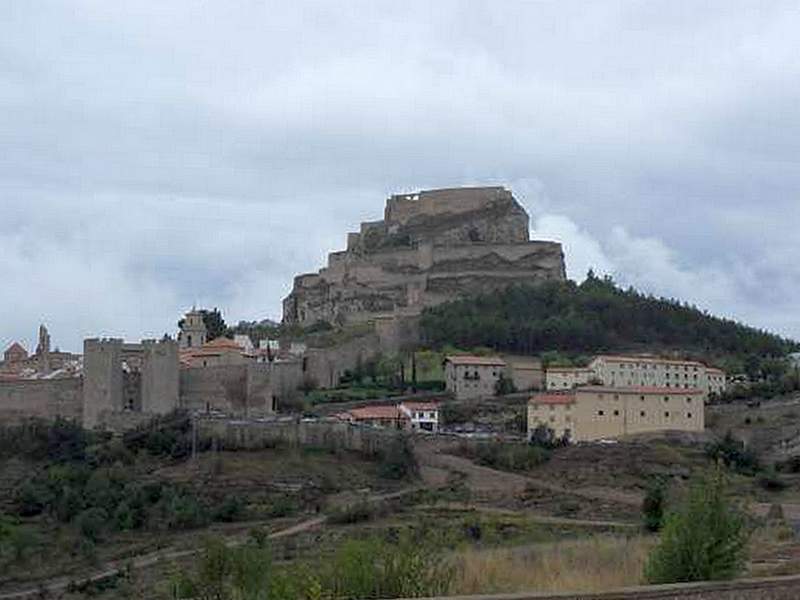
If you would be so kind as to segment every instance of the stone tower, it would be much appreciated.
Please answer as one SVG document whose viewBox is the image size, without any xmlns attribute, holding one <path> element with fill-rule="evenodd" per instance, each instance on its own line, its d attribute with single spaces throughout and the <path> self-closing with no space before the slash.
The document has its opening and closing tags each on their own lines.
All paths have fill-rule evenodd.
<svg viewBox="0 0 800 600">
<path fill-rule="evenodd" d="M 39 329 L 38 342 L 36 353 L 38 364 L 38 371 L 43 374 L 48 374 L 51 372 L 50 357 L 50 349 L 51 339 L 48 331 L 45 325 L 41 324 Z"/>
<path fill-rule="evenodd" d="M 184 349 L 197 348 L 203 346 L 207 340 L 207 329 L 204 322 L 202 313 L 193 307 L 185 316 L 180 329 L 178 340 L 180 349 Z"/>
<path fill-rule="evenodd" d="M 179 401 L 179 369 L 178 346 L 176 342 L 169 339 L 158 341 L 147 340 L 142 343 L 143 352 L 142 369 L 142 411 L 157 414 L 165 414 L 177 408 Z"/>
<path fill-rule="evenodd" d="M 123 372 L 121 366 L 123 341 L 116 339 L 86 339 L 84 343 L 84 361 L 83 394 L 84 398 L 83 423 L 85 428 L 92 429 L 101 423 L 101 416 L 104 411 L 121 411 L 123 407 Z"/>
</svg>

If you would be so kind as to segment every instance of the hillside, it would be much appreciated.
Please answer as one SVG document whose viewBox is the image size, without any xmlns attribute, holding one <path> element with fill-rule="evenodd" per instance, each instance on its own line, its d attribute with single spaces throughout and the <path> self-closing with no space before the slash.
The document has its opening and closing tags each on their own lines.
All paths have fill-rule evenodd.
<svg viewBox="0 0 800 600">
<path fill-rule="evenodd" d="M 426 310 L 421 318 L 424 340 L 433 346 L 451 344 L 461 347 L 485 346 L 501 351 L 532 354 L 555 350 L 570 353 L 591 353 L 604 351 L 655 350 L 678 350 L 708 359 L 724 360 L 744 369 L 748 357 L 782 356 L 797 346 L 796 342 L 726 319 L 715 317 L 678 301 L 644 295 L 632 289 L 622 290 L 609 278 L 601 279 L 591 273 L 583 283 L 553 282 L 537 287 L 516 287 L 494 294 L 456 301 Z"/>
</svg>

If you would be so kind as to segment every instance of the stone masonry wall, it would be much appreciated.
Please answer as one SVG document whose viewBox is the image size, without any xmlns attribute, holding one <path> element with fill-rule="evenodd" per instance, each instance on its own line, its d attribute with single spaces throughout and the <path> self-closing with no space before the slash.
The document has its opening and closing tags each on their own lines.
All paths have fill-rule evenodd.
<svg viewBox="0 0 800 600">
<path fill-rule="evenodd" d="M 198 420 L 198 431 L 201 436 L 217 439 L 220 448 L 229 449 L 250 450 L 261 449 L 279 443 L 285 443 L 296 446 L 317 447 L 331 450 L 344 449 L 372 455 L 385 448 L 387 442 L 400 433 L 390 430 L 354 426 L 347 423 L 335 421 L 299 422 L 242 422 L 232 423 L 220 420 Z"/>
<path fill-rule="evenodd" d="M 4 424 L 15 424 L 32 417 L 51 419 L 58 417 L 79 421 L 82 419 L 83 398 L 81 378 L 64 378 L 47 380 L 26 380 L 10 382 L 0 382 L 0 421 Z"/>
</svg>

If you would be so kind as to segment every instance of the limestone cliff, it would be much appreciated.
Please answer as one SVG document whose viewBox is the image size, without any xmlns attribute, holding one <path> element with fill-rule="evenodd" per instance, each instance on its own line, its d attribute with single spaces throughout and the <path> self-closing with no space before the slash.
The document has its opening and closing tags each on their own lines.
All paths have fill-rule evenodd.
<svg viewBox="0 0 800 600">
<path fill-rule="evenodd" d="M 416 315 L 424 308 L 462 296 L 488 292 L 516 283 L 533 283 L 566 278 L 562 249 L 559 243 L 529 240 L 529 216 L 509 191 L 501 187 L 479 188 L 459 188 L 425 191 L 409 195 L 394 195 L 387 200 L 383 221 L 361 223 L 360 232 L 348 234 L 347 250 L 330 254 L 327 266 L 317 273 L 300 275 L 295 278 L 293 290 L 283 303 L 284 322 L 308 325 L 321 321 L 342 324 L 363 321 L 382 316 Z"/>
</svg>

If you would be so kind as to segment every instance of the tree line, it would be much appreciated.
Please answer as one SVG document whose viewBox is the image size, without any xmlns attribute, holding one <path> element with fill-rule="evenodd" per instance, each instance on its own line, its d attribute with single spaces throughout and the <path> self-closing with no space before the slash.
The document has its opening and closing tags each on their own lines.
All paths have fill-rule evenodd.
<svg viewBox="0 0 800 600">
<path fill-rule="evenodd" d="M 798 347 L 797 342 L 727 319 L 716 317 L 691 305 L 674 300 L 643 294 L 631 288 L 623 290 L 609 277 L 599 278 L 590 271 L 585 282 L 551 282 L 538 286 L 515 286 L 491 294 L 462 299 L 424 310 L 421 323 L 424 341 L 434 347 L 452 344 L 462 347 L 486 346 L 495 350 L 525 354 L 537 354 L 547 351 L 559 351 L 578 354 L 643 349 L 679 349 L 701 359 L 731 363 L 722 365 L 731 371 L 741 372 L 750 357 L 782 357 Z"/>
</svg>

